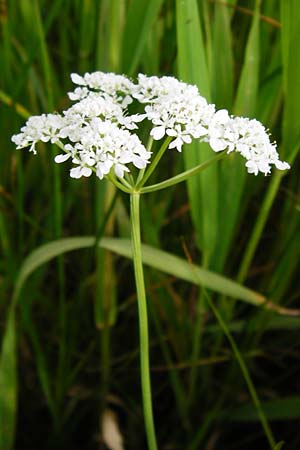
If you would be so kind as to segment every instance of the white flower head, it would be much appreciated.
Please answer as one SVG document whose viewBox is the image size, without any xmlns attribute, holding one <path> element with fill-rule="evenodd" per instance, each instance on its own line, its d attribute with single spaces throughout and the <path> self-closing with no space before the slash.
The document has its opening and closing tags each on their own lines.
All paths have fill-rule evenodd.
<svg viewBox="0 0 300 450">
<path fill-rule="evenodd" d="M 158 77 L 139 74 L 136 84 L 125 76 L 97 71 L 93 73 L 71 74 L 71 78 L 76 87 L 68 96 L 75 103 L 61 114 L 45 114 L 30 117 L 19 134 L 13 136 L 12 140 L 18 148 L 29 147 L 30 151 L 36 153 L 35 146 L 38 141 L 55 143 L 64 151 L 55 157 L 55 163 L 62 163 L 70 159 L 75 167 L 69 172 L 72 178 L 88 177 L 94 172 L 98 178 L 103 179 L 112 169 L 118 178 L 123 178 L 132 165 L 139 169 L 144 169 L 150 161 L 151 152 L 147 151 L 137 134 L 139 128 L 145 120 L 152 125 L 150 133 L 155 142 L 167 137 L 171 140 L 167 148 L 181 152 L 184 145 L 189 144 L 195 139 L 208 143 L 214 152 L 226 151 L 228 153 L 235 151 L 245 158 L 248 172 L 256 175 L 260 172 L 266 175 L 270 173 L 272 164 L 281 171 L 290 168 L 288 163 L 280 160 L 274 143 L 270 142 L 269 135 L 263 125 L 257 120 L 230 116 L 226 109 L 216 111 L 215 105 L 207 103 L 206 99 L 200 95 L 197 87 L 180 81 L 173 77 L 168 76 Z M 132 101 L 140 105 L 133 114 L 130 113 Z"/>
</svg>

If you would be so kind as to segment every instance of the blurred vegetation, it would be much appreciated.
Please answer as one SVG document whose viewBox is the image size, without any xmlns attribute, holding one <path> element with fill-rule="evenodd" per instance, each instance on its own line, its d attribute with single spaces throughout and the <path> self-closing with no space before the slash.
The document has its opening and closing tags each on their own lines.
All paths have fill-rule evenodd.
<svg viewBox="0 0 300 450">
<path fill-rule="evenodd" d="M 40 145 L 38 157 L 14 149 L 10 139 L 29 115 L 62 110 L 70 104 L 65 93 L 71 89 L 70 72 L 114 71 L 134 77 L 137 73 L 174 75 L 185 81 L 199 85 L 200 92 L 219 108 L 228 108 L 230 112 L 260 119 L 272 132 L 282 158 L 293 164 L 290 173 L 274 172 L 271 177 L 247 176 L 243 161 L 232 155 L 184 185 L 142 197 L 142 239 L 149 247 L 146 276 L 150 316 L 151 360 L 155 418 L 160 449 L 203 450 L 266 449 L 268 444 L 234 352 L 208 304 L 212 302 L 237 343 L 252 378 L 277 442 L 285 441 L 284 449 L 299 450 L 300 441 L 299 420 L 300 416 L 299 291 L 298 275 L 300 258 L 299 175 L 297 154 L 300 142 L 300 9 L 298 0 L 229 0 L 225 1 L 191 0 L 0 0 L 0 125 L 1 129 L 0 174 L 0 328 L 3 339 L 0 366 L 0 449 L 104 449 L 101 428 L 103 412 L 112 409 L 117 415 L 125 449 L 145 449 L 139 375 L 137 310 L 129 246 L 128 199 L 97 179 L 71 180 L 67 168 L 53 164 L 53 148 Z M 161 180 L 212 157 L 205 144 L 190 144 L 182 154 L 167 152 L 154 178 Z M 92 238 L 67 240 L 45 245 L 61 237 L 106 236 L 97 249 Z M 236 284 L 228 291 L 226 278 L 209 278 L 214 271 L 253 290 L 246 293 Z M 206 270 L 197 282 L 188 268 L 191 261 Z M 158 254 L 154 248 L 166 251 Z"/>
</svg>

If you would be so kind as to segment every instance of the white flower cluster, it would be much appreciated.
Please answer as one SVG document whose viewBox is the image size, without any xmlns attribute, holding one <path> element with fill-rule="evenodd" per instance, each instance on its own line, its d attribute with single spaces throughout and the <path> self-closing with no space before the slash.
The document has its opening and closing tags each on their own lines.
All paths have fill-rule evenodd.
<svg viewBox="0 0 300 450">
<path fill-rule="evenodd" d="M 207 135 L 209 125 L 213 119 L 215 111 L 214 105 L 209 105 L 205 99 L 200 95 L 196 86 L 189 85 L 171 77 L 148 77 L 140 74 L 138 78 L 138 83 L 132 96 L 142 103 L 146 103 L 145 112 L 147 119 L 151 121 L 154 126 L 151 131 L 151 135 L 155 140 L 159 140 L 167 135 L 175 139 L 169 144 L 169 148 L 176 148 L 180 151 L 184 143 L 191 143 L 193 138 L 203 138 Z"/>
<path fill-rule="evenodd" d="M 150 133 L 154 140 L 159 140 L 166 136 L 170 139 L 169 147 L 181 151 L 183 144 L 190 144 L 194 138 L 209 143 L 213 151 L 237 151 L 247 160 L 246 165 L 248 172 L 256 175 L 260 172 L 269 174 L 273 163 L 280 170 L 289 169 L 288 163 L 280 161 L 275 145 L 270 142 L 269 136 L 262 124 L 256 120 L 230 116 L 226 110 L 216 111 L 214 105 L 209 104 L 199 93 L 197 87 L 179 81 L 172 77 L 150 77 L 140 74 L 136 84 L 124 76 L 111 73 L 95 72 L 81 75 L 72 74 L 71 79 L 77 86 L 74 91 L 69 93 L 69 98 L 77 103 L 61 114 L 46 114 L 30 117 L 19 134 L 12 136 L 12 141 L 20 148 L 31 146 L 29 150 L 35 152 L 35 145 L 37 141 L 57 143 L 64 153 L 56 156 L 55 161 L 60 164 L 70 158 L 75 166 L 70 172 L 72 178 L 88 177 L 94 172 L 101 179 L 113 169 L 116 176 L 123 179 L 124 173 L 130 171 L 128 164 L 132 164 L 139 169 L 144 169 L 149 162 L 151 154 L 144 146 L 133 130 L 138 130 L 138 123 L 146 119 L 151 122 L 152 128 Z M 139 103 L 144 108 L 142 113 L 129 114 L 129 110 L 134 102 Z"/>
</svg>

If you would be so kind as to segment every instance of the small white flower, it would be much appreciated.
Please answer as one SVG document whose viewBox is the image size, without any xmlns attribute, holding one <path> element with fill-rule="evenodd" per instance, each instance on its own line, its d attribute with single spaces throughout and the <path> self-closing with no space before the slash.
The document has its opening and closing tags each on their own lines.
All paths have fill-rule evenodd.
<svg viewBox="0 0 300 450">
<path fill-rule="evenodd" d="M 192 142 L 191 136 L 189 135 L 187 131 L 181 129 L 180 125 L 176 125 L 174 129 L 168 129 L 166 133 L 170 136 L 176 137 L 176 139 L 172 141 L 169 145 L 168 149 L 176 148 L 180 152 L 181 152 L 183 143 L 187 143 L 188 144 Z"/>
<path fill-rule="evenodd" d="M 117 177 L 122 178 L 124 177 L 124 172 L 130 172 L 128 168 L 125 164 L 116 163 L 114 166 L 114 170 Z"/>
<path fill-rule="evenodd" d="M 245 165 L 246 165 L 248 173 L 254 173 L 252 174 L 257 175 L 259 171 L 257 164 L 253 161 L 249 160 L 250 161 L 247 161 Z"/>
<path fill-rule="evenodd" d="M 107 175 L 110 171 L 110 170 L 113 165 L 113 161 L 110 159 L 105 155 L 103 155 L 102 158 L 103 159 L 102 161 L 98 161 L 96 165 L 96 174 L 99 179 L 103 179 L 105 175 Z"/>
<path fill-rule="evenodd" d="M 78 167 L 72 168 L 70 171 L 70 176 L 73 178 L 81 178 L 82 176 L 87 177 L 89 177 L 92 173 L 92 169 L 89 167 L 87 167 L 85 162 L 86 161 L 75 158 L 71 161 L 75 164 L 78 164 Z"/>
<path fill-rule="evenodd" d="M 274 160 L 274 163 L 277 169 L 281 170 L 285 170 L 290 169 L 290 165 L 286 162 L 283 162 L 279 160 Z"/>
</svg>

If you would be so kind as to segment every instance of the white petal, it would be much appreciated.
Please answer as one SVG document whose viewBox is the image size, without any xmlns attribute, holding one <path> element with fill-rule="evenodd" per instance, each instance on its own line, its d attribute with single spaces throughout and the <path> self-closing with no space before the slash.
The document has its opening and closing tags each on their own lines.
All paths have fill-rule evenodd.
<svg viewBox="0 0 300 450">
<path fill-rule="evenodd" d="M 144 161 L 146 160 L 138 156 L 134 155 L 133 157 L 133 161 L 132 161 L 135 167 L 137 167 L 139 169 L 144 169 L 146 167 L 147 163 L 147 161 Z"/>
<path fill-rule="evenodd" d="M 110 170 L 113 164 L 113 162 L 111 160 L 107 159 L 107 160 L 103 162 L 103 170 L 105 174 L 109 173 Z"/>
<path fill-rule="evenodd" d="M 71 154 L 69 153 L 65 154 L 60 154 L 55 157 L 54 160 L 57 163 L 62 163 L 69 159 L 71 156 Z"/>
<path fill-rule="evenodd" d="M 73 178 L 77 179 L 81 178 L 82 174 L 81 169 L 81 167 L 75 167 L 77 168 L 72 168 L 70 171 L 70 177 Z"/>
<path fill-rule="evenodd" d="M 268 161 L 260 161 L 258 164 L 258 168 L 260 172 L 264 173 L 266 175 L 270 173 L 271 169 L 270 165 L 269 165 Z"/>
<path fill-rule="evenodd" d="M 71 73 L 71 79 L 74 84 L 82 85 L 86 85 L 86 83 L 84 79 L 84 78 L 79 75 L 75 73 Z"/>
<path fill-rule="evenodd" d="M 250 160 L 251 161 L 247 161 L 246 165 L 248 173 L 254 173 L 256 176 L 258 173 L 258 169 L 257 164 Z"/>
<path fill-rule="evenodd" d="M 221 109 L 215 113 L 214 118 L 218 123 L 224 124 L 228 122 L 229 118 L 228 111 L 225 109 Z"/>
<path fill-rule="evenodd" d="M 192 142 L 192 140 L 190 136 L 188 135 L 183 135 L 182 138 L 183 141 L 188 144 Z"/>
<path fill-rule="evenodd" d="M 250 152 L 249 145 L 245 145 L 247 144 L 237 142 L 236 147 L 237 151 L 241 153 L 245 158 L 249 158 L 250 156 Z"/>
<path fill-rule="evenodd" d="M 282 170 L 290 169 L 290 165 L 286 162 L 280 161 L 281 160 L 276 160 L 274 163 L 277 169 Z"/>
<path fill-rule="evenodd" d="M 155 140 L 159 140 L 163 138 L 165 134 L 165 127 L 163 126 L 158 126 L 160 127 L 156 127 L 151 130 L 150 134 L 153 138 Z"/>
<path fill-rule="evenodd" d="M 80 95 L 77 94 L 73 92 L 68 92 L 67 94 L 70 100 L 75 101 L 80 99 Z"/>
<path fill-rule="evenodd" d="M 130 118 L 135 122 L 140 122 L 144 120 L 147 116 L 146 114 L 134 114 L 136 115 L 132 115 Z"/>
<path fill-rule="evenodd" d="M 123 100 L 121 104 L 121 106 L 125 108 L 134 101 L 133 100 L 129 95 L 126 95 Z"/>
<path fill-rule="evenodd" d="M 175 140 L 171 142 L 168 148 L 171 149 L 176 147 L 176 148 L 180 153 L 182 150 L 182 148 L 183 142 L 181 138 L 176 138 Z"/>
<path fill-rule="evenodd" d="M 224 150 L 227 146 L 226 142 L 223 140 L 222 139 L 210 138 L 209 143 L 212 149 L 216 152 Z"/>
<path fill-rule="evenodd" d="M 85 177 L 87 177 L 91 176 L 92 172 L 92 170 L 91 169 L 87 167 L 83 167 L 81 170 L 82 175 Z"/>
<path fill-rule="evenodd" d="M 114 169 L 115 173 L 117 177 L 122 178 L 124 177 L 124 172 L 129 172 L 129 170 L 125 165 L 119 164 L 115 164 Z"/>
<path fill-rule="evenodd" d="M 108 174 L 110 170 L 112 163 L 111 161 L 107 160 L 108 161 L 101 162 L 97 164 L 96 169 L 96 174 L 98 178 L 103 179 L 104 175 Z"/>
<path fill-rule="evenodd" d="M 120 163 L 125 164 L 130 163 L 132 160 L 133 155 L 132 152 L 127 151 L 123 151 L 120 155 L 118 159 Z"/>
<path fill-rule="evenodd" d="M 49 142 L 50 138 L 50 136 L 48 136 L 42 135 L 40 138 L 41 141 L 47 143 L 45 142 Z"/>
<path fill-rule="evenodd" d="M 104 174 L 101 167 L 97 167 L 96 174 L 97 177 L 101 180 L 104 178 Z"/>
<path fill-rule="evenodd" d="M 29 150 L 29 151 L 34 153 L 36 156 L 37 152 L 35 148 L 35 146 L 36 142 L 33 142 L 30 147 Z"/>
<path fill-rule="evenodd" d="M 178 131 L 177 131 L 173 129 L 167 129 L 166 133 L 167 133 L 168 136 L 174 136 L 174 137 L 178 135 Z"/>
<path fill-rule="evenodd" d="M 204 127 L 202 125 L 198 125 L 191 133 L 194 138 L 198 138 L 204 136 L 208 134 L 208 130 Z"/>
</svg>

